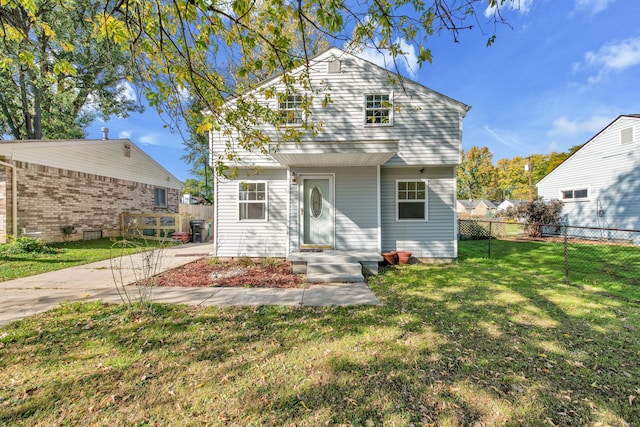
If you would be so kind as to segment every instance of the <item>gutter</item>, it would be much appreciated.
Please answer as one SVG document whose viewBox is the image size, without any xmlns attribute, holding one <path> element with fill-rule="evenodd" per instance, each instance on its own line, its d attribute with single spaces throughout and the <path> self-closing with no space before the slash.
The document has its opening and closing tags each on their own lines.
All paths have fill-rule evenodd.
<svg viewBox="0 0 640 427">
<path fill-rule="evenodd" d="M 17 215 L 18 212 L 17 207 L 17 173 L 15 165 L 5 162 L 0 160 L 0 165 L 11 168 L 12 170 L 12 234 L 15 238 L 18 236 L 17 229 L 17 224 L 18 220 Z"/>
</svg>

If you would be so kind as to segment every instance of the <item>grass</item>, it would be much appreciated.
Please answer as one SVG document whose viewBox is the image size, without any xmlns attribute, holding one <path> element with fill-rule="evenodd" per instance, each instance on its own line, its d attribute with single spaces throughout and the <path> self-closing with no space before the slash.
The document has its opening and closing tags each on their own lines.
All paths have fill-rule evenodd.
<svg viewBox="0 0 640 427">
<path fill-rule="evenodd" d="M 0 328 L 0 425 L 271 425 L 294 426 L 341 425 L 371 426 L 378 425 L 493 425 L 504 426 L 539 425 L 640 425 L 640 339 L 640 304 L 630 296 L 637 290 L 622 283 L 617 296 L 596 287 L 563 283 L 534 257 L 518 262 L 468 257 L 451 265 L 411 265 L 385 270 L 369 284 L 384 306 L 304 308 L 273 307 L 233 308 L 155 305 L 153 314 L 132 311 L 123 306 L 94 303 L 72 303 Z M 462 241 L 461 253 L 471 248 Z"/>
<path fill-rule="evenodd" d="M 108 259 L 115 253 L 119 255 L 124 253 L 119 249 L 111 251 L 115 241 L 107 238 L 102 239 L 74 241 L 75 242 L 49 244 L 49 246 L 59 249 L 59 253 L 49 254 L 24 253 L 13 255 L 0 255 L 0 281 L 10 280 L 65 268 Z M 126 249 L 125 254 L 131 253 L 163 244 L 159 241 L 149 240 L 134 240 L 131 247 Z"/>
</svg>

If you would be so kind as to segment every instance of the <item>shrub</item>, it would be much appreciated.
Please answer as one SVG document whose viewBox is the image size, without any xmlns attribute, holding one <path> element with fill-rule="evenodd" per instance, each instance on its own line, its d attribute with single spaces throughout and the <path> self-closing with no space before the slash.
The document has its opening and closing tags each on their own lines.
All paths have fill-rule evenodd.
<svg viewBox="0 0 640 427">
<path fill-rule="evenodd" d="M 504 214 L 505 217 L 522 221 L 529 225 L 528 235 L 531 237 L 541 237 L 542 233 L 542 229 L 544 225 L 559 224 L 562 207 L 562 202 L 558 200 L 545 201 L 540 198 L 531 202 L 522 203 L 506 210 Z"/>
<path fill-rule="evenodd" d="M 48 246 L 44 240 L 40 239 L 35 239 L 23 236 L 17 237 L 10 236 L 8 239 L 8 243 L 0 247 L 0 251 L 3 255 L 28 254 L 50 254 L 59 252 L 58 249 Z"/>
</svg>

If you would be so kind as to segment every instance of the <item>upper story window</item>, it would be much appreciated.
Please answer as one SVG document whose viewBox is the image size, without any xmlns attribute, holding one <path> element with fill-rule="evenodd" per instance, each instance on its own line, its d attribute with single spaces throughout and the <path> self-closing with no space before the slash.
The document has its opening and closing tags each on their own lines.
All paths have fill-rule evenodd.
<svg viewBox="0 0 640 427">
<path fill-rule="evenodd" d="M 398 221 L 427 221 L 427 182 L 424 180 L 396 180 L 397 218 Z"/>
<path fill-rule="evenodd" d="M 282 94 L 279 99 L 280 122 L 284 125 L 301 125 L 304 119 L 302 110 L 303 98 L 301 95 L 286 95 Z"/>
<path fill-rule="evenodd" d="M 621 145 L 632 144 L 634 141 L 634 130 L 633 126 L 628 128 L 622 129 L 620 134 L 621 140 Z"/>
<path fill-rule="evenodd" d="M 579 201 L 588 199 L 588 188 L 579 188 L 581 189 L 561 190 L 561 199 L 564 201 Z"/>
<path fill-rule="evenodd" d="M 238 189 L 238 209 L 239 215 L 238 217 L 240 221 L 255 220 L 267 220 L 267 182 L 240 182 Z"/>
<path fill-rule="evenodd" d="M 392 95 L 388 94 L 367 94 L 365 97 L 365 125 L 393 125 L 392 108 Z"/>
<path fill-rule="evenodd" d="M 166 208 L 167 206 L 167 192 L 166 188 L 161 188 L 158 187 L 154 188 L 154 207 Z"/>
</svg>

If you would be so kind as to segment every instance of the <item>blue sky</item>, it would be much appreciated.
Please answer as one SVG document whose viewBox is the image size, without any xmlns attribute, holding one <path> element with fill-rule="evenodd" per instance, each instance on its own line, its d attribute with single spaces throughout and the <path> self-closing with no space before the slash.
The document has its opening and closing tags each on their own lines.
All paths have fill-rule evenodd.
<svg viewBox="0 0 640 427">
<path fill-rule="evenodd" d="M 463 123 L 463 147 L 486 146 L 494 153 L 494 160 L 538 153 L 545 154 L 555 151 L 565 151 L 575 145 L 584 143 L 620 114 L 640 114 L 640 0 L 521 0 L 516 8 L 503 10 L 503 15 L 512 27 L 502 25 L 497 28 L 497 39 L 491 47 L 485 47 L 488 35 L 493 29 L 486 16 L 492 11 L 480 11 L 479 21 L 487 34 L 482 33 L 479 28 L 461 33 L 459 44 L 447 33 L 436 35 L 430 40 L 434 63 L 402 69 L 402 73 L 432 89 L 472 106 Z M 163 127 L 163 123 L 152 108 L 143 114 L 134 114 L 128 119 L 115 119 L 105 123 L 96 122 L 88 130 L 87 138 L 101 138 L 100 127 L 110 127 L 110 137 L 128 137 L 181 180 L 188 178 L 190 167 L 182 161 L 182 138 Z M 366 57 L 375 62 L 383 59 L 371 54 Z"/>
</svg>

